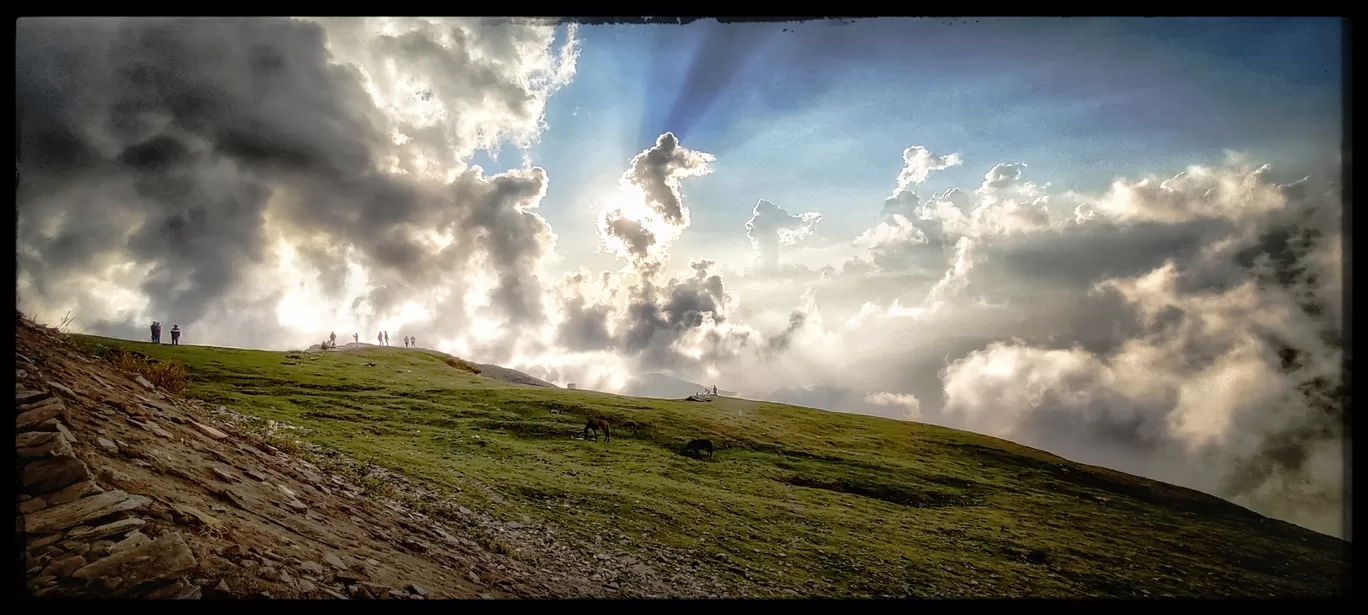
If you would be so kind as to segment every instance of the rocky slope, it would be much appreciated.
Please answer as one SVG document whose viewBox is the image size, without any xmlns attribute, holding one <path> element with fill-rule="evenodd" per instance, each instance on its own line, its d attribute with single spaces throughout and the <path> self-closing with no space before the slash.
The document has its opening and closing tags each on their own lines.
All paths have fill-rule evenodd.
<svg viewBox="0 0 1368 615">
<path fill-rule="evenodd" d="M 137 375 L 124 374 L 68 345 L 55 331 L 19 319 L 16 328 L 16 457 L 20 488 L 17 525 L 29 592 L 35 596 L 178 598 L 225 597 L 431 599 L 618 595 L 629 589 L 639 594 L 710 593 L 688 581 L 667 581 L 647 563 L 615 557 L 605 549 L 585 551 L 557 543 L 552 529 L 497 522 L 465 509 L 451 519 L 434 519 L 396 502 L 365 497 L 353 480 L 282 451 L 238 426 L 239 415 L 167 394 Z M 397 476 L 383 478 L 404 489 Z"/>
</svg>

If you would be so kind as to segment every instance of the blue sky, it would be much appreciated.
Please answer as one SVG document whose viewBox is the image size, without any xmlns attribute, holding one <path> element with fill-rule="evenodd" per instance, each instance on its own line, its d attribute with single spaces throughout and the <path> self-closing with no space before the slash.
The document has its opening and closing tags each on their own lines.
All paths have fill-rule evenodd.
<svg viewBox="0 0 1368 615">
<path fill-rule="evenodd" d="M 820 231 L 840 240 L 869 225 L 894 185 L 904 148 L 918 143 L 937 153 L 961 152 L 964 165 L 932 175 L 922 192 L 953 186 L 974 187 L 997 162 L 1026 162 L 1028 180 L 1065 189 L 1101 191 L 1117 176 L 1178 173 L 1187 164 L 1218 160 L 1226 149 L 1245 150 L 1287 172 L 1300 174 L 1330 161 L 1340 135 L 1340 24 L 1335 19 L 1021 19 L 961 20 L 870 19 L 849 23 L 718 24 L 710 20 L 682 26 L 582 26 L 582 49 L 575 81 L 552 97 L 546 118 L 550 127 L 532 153 L 534 162 L 548 169 L 552 182 L 541 210 L 562 237 L 562 248 L 576 265 L 595 242 L 591 232 L 596 200 L 613 188 L 628 159 L 666 129 L 675 131 L 685 146 L 717 155 L 715 174 L 684 184 L 695 222 L 678 247 L 687 254 L 690 244 L 746 249 L 743 224 L 756 200 L 763 197 L 793 212 L 818 210 L 826 215 Z M 518 152 L 505 149 L 495 160 L 482 153 L 475 161 L 493 171 L 518 165 Z M 690 69 L 697 58 L 701 62 L 690 88 Z M 610 265 L 605 258 L 592 260 L 591 267 Z"/>
</svg>

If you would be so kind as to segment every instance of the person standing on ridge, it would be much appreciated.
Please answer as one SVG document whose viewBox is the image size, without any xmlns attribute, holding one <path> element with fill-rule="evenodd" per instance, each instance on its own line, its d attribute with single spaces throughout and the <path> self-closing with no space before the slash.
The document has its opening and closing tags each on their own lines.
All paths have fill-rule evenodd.
<svg viewBox="0 0 1368 615">
<path fill-rule="evenodd" d="M 354 342 L 358 344 L 359 344 L 359 335 L 358 333 L 354 333 Z"/>
<path fill-rule="evenodd" d="M 384 345 L 388 347 L 389 339 L 388 332 L 384 331 L 383 333 Z"/>
<path fill-rule="evenodd" d="M 330 332 L 330 347 L 335 348 L 336 338 L 335 332 Z"/>
<path fill-rule="evenodd" d="M 413 348 L 417 348 L 416 341 L 416 336 L 412 337 L 410 337 L 410 342 Z"/>
<path fill-rule="evenodd" d="M 179 340 L 181 335 L 181 331 L 178 324 L 173 324 L 170 334 L 171 334 L 172 345 L 179 345 Z"/>
<path fill-rule="evenodd" d="M 151 341 L 156 344 L 158 335 L 158 323 L 155 321 L 153 321 L 150 327 L 151 337 Z"/>
<path fill-rule="evenodd" d="M 377 336 L 377 345 L 383 345 L 383 333 L 378 333 Z"/>
</svg>

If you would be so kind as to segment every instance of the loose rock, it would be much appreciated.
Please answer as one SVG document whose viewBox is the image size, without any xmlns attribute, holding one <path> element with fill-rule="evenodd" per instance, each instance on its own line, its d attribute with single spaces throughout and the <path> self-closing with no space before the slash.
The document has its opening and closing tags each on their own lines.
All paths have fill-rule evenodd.
<svg viewBox="0 0 1368 615">
<path fill-rule="evenodd" d="M 335 568 L 340 571 L 345 571 L 349 569 L 346 563 L 339 557 L 335 554 L 329 553 L 323 557 L 323 562 Z"/>
<path fill-rule="evenodd" d="M 228 472 L 217 467 L 214 467 L 210 469 L 217 477 L 226 482 L 232 483 L 233 482 L 237 482 L 239 479 Z"/>
<path fill-rule="evenodd" d="M 64 529 L 117 512 L 134 509 L 149 504 L 150 500 L 144 496 L 131 495 L 122 491 L 110 491 L 60 505 L 54 506 L 35 512 L 25 518 L 25 530 L 34 534 L 45 533 Z"/>
<path fill-rule="evenodd" d="M 59 383 L 55 383 L 50 381 L 45 383 L 51 388 L 58 390 L 70 398 L 75 399 L 78 397 L 77 393 L 71 389 Z"/>
<path fill-rule="evenodd" d="M 120 542 L 116 543 L 109 548 L 108 553 L 113 554 L 130 549 L 140 547 L 152 541 L 139 531 L 135 530 Z"/>
<path fill-rule="evenodd" d="M 120 577 L 127 586 L 136 586 L 146 582 L 173 578 L 189 572 L 199 565 L 180 533 L 172 532 L 142 546 L 126 550 L 97 561 L 76 571 L 73 577 L 83 579 L 90 579 Z"/>
<path fill-rule="evenodd" d="M 23 473 L 23 485 L 29 491 L 35 493 L 44 493 L 56 491 L 74 483 L 87 480 L 91 477 L 87 466 L 81 461 L 73 456 L 64 456 L 41 459 L 25 466 Z"/>
<path fill-rule="evenodd" d="M 56 505 L 68 503 L 90 494 L 101 493 L 103 490 L 94 483 L 88 480 L 73 484 L 45 498 L 50 505 Z"/>
<path fill-rule="evenodd" d="M 19 414 L 16 419 L 16 429 L 20 431 L 28 431 L 36 428 L 47 421 L 60 417 L 64 420 L 68 420 L 67 411 L 65 405 L 59 398 L 49 397 L 37 403 L 18 407 Z"/>
<path fill-rule="evenodd" d="M 153 591 L 147 594 L 147 598 L 152 600 L 165 599 L 187 599 L 196 600 L 202 598 L 202 593 L 200 587 L 194 584 L 186 583 L 182 578 L 177 580 Z"/>
<path fill-rule="evenodd" d="M 41 498 L 34 498 L 19 504 L 18 509 L 21 514 L 26 514 L 40 510 L 48 506 L 48 502 Z"/>
<path fill-rule="evenodd" d="M 77 555 L 58 560 L 50 564 L 41 571 L 40 576 L 46 576 L 50 575 L 56 578 L 65 578 L 70 576 L 76 571 L 88 565 L 84 557 Z"/>
<path fill-rule="evenodd" d="M 65 436 L 62 432 L 54 431 L 23 432 L 16 436 L 16 452 L 20 458 L 30 458 L 66 456 L 75 456 L 70 444 L 75 441 Z"/>
<path fill-rule="evenodd" d="M 211 426 L 193 420 L 189 423 L 196 427 L 206 435 L 214 439 L 219 440 L 226 439 L 228 435 L 217 429 Z"/>
<path fill-rule="evenodd" d="M 112 440 L 100 436 L 97 440 L 97 444 L 106 451 L 114 454 L 118 454 L 120 449 Z"/>
</svg>

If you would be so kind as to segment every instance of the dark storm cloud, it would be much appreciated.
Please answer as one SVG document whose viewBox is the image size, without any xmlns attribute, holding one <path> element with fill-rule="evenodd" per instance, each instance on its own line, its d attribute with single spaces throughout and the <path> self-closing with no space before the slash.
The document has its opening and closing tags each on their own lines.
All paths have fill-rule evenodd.
<svg viewBox="0 0 1368 615">
<path fill-rule="evenodd" d="M 412 283 L 450 282 L 480 250 L 498 278 L 492 299 L 510 322 L 537 321 L 543 317 L 535 266 L 553 240 L 546 222 L 530 211 L 545 193 L 547 174 L 535 168 L 486 177 L 472 168 L 448 186 L 376 171 L 377 161 L 395 151 L 386 133 L 388 120 L 375 106 L 356 67 L 331 63 L 323 28 L 312 22 L 274 18 L 208 18 L 204 19 L 22 19 L 17 28 L 16 97 L 19 132 L 19 269 L 30 274 L 38 294 L 52 293 L 58 280 L 128 260 L 149 271 L 140 284 L 151 301 L 150 311 L 188 323 L 200 320 L 247 280 L 244 276 L 268 257 L 266 208 L 271 203 L 272 231 L 296 236 L 302 261 L 318 269 L 324 293 L 337 293 L 345 280 L 344 254 L 367 266 L 378 287 L 368 300 L 374 310 L 385 310 L 411 293 Z M 491 100 L 509 113 L 530 113 L 526 94 L 512 91 L 516 83 L 485 62 L 484 69 L 433 83 L 439 93 L 460 100 Z M 470 40 L 459 40 L 451 49 L 434 49 L 429 28 L 376 43 L 397 56 L 437 68 L 471 65 Z M 453 244 L 438 252 L 418 238 L 427 231 L 452 235 Z M 450 146 L 440 130 L 412 131 L 439 149 Z M 486 45 L 498 38 L 493 32 L 478 42 Z"/>
</svg>

